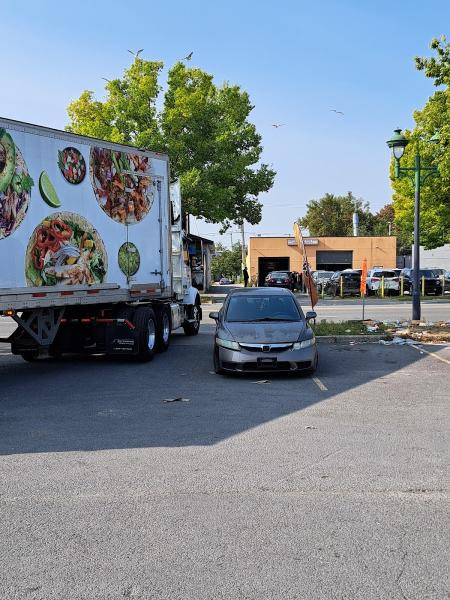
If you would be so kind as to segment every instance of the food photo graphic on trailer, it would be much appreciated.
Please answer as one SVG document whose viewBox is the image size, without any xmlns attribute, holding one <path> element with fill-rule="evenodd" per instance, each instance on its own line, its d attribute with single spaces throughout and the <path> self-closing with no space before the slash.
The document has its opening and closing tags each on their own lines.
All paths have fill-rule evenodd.
<svg viewBox="0 0 450 600">
<path fill-rule="evenodd" d="M 0 121 L 0 259 L 2 265 L 0 287 L 7 288 L 84 285 L 93 285 L 112 282 L 125 287 L 132 283 L 160 283 L 162 277 L 168 277 L 170 265 L 164 265 L 161 274 L 160 243 L 169 245 L 169 231 L 160 233 L 159 220 L 168 223 L 169 205 L 161 199 L 168 197 L 168 171 L 165 157 L 153 156 L 130 147 L 128 151 L 111 143 L 78 136 L 70 144 L 71 134 L 50 130 L 51 134 L 42 135 L 31 126 L 28 130 Z"/>
</svg>

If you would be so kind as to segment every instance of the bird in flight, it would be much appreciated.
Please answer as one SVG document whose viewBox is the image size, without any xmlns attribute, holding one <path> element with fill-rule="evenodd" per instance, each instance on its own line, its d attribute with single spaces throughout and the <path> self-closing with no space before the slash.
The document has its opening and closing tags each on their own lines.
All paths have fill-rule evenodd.
<svg viewBox="0 0 450 600">
<path fill-rule="evenodd" d="M 137 58 L 138 58 L 139 54 L 142 52 L 143 52 L 144 49 L 139 49 L 136 53 L 131 50 L 128 50 L 128 52 Z"/>
<path fill-rule="evenodd" d="M 330 111 L 335 112 L 337 114 L 343 115 L 345 114 L 341 111 L 339 111 L 335 109 L 330 109 Z"/>
<path fill-rule="evenodd" d="M 274 123 L 276 124 L 272 124 L 272 125 L 274 128 L 278 128 L 285 125 L 284 123 Z"/>
<path fill-rule="evenodd" d="M 182 60 L 190 61 L 193 55 L 193 51 L 191 51 L 188 55 L 183 58 Z"/>
</svg>

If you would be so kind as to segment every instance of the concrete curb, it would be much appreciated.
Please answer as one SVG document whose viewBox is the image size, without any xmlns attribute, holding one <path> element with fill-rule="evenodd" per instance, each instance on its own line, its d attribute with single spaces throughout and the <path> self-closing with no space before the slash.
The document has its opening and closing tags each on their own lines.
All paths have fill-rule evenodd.
<svg viewBox="0 0 450 600">
<path fill-rule="evenodd" d="M 360 335 L 334 335 L 318 336 L 316 334 L 316 339 L 318 343 L 338 343 L 361 342 L 367 342 L 372 341 L 377 342 L 385 338 L 386 338 L 386 334 L 364 334 Z"/>
</svg>

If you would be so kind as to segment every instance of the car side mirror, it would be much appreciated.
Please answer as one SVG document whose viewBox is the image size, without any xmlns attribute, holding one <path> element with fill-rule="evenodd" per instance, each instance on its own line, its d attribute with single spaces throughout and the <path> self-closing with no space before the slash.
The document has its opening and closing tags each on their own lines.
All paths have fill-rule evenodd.
<svg viewBox="0 0 450 600">
<path fill-rule="evenodd" d="M 219 318 L 219 312 L 213 311 L 215 312 L 210 312 L 209 315 L 210 318 L 217 321 Z"/>
<path fill-rule="evenodd" d="M 316 319 L 317 315 L 318 314 L 314 311 L 308 311 L 305 316 L 307 322 L 308 321 L 315 319 Z"/>
</svg>

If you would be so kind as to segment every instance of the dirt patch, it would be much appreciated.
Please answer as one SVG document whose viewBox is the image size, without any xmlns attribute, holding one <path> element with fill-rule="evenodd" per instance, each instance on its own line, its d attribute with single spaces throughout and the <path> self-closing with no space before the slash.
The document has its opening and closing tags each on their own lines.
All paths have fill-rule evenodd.
<svg viewBox="0 0 450 600">
<path fill-rule="evenodd" d="M 415 324 L 411 324 L 406 327 L 398 328 L 394 327 L 387 330 L 392 335 L 399 337 L 412 339 L 419 342 L 436 343 L 450 343 L 450 323 L 446 322 L 439 322 L 437 323 L 429 324 L 425 323 Z"/>
</svg>

